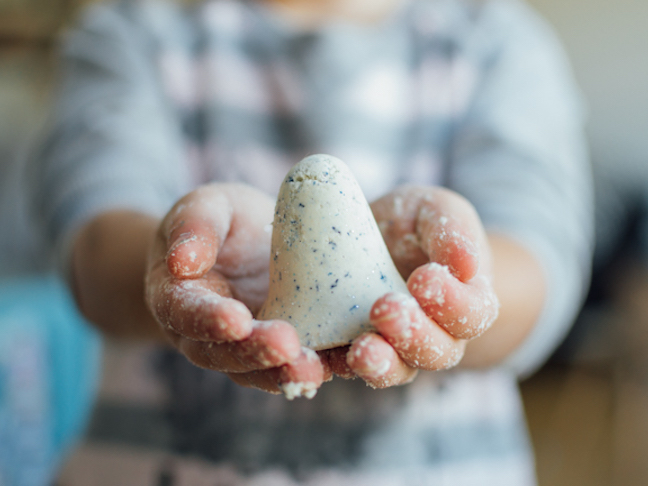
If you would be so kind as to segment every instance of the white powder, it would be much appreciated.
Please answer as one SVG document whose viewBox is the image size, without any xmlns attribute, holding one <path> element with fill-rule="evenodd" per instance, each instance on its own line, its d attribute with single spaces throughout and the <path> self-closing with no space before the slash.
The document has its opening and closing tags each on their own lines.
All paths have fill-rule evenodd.
<svg viewBox="0 0 648 486">
<path fill-rule="evenodd" d="M 291 401 L 297 398 L 304 397 L 308 399 L 313 399 L 317 392 L 317 385 L 313 382 L 308 382 L 304 383 L 300 382 L 289 382 L 281 385 L 281 388 L 286 398 Z"/>
<path fill-rule="evenodd" d="M 398 216 L 402 215 L 403 211 L 403 199 L 400 197 L 395 197 L 394 200 L 394 211 L 397 216 Z"/>
<path fill-rule="evenodd" d="M 389 370 L 391 366 L 391 361 L 388 359 L 384 359 L 380 364 L 376 370 L 377 377 L 378 376 L 382 376 L 386 374 Z"/>
</svg>

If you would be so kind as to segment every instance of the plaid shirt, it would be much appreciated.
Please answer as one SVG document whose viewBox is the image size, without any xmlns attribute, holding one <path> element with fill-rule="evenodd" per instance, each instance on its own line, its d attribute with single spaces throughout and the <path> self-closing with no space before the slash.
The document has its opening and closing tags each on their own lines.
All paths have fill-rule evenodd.
<svg viewBox="0 0 648 486">
<path fill-rule="evenodd" d="M 387 21 L 370 27 L 337 22 L 314 30 L 301 30 L 254 1 L 213 0 L 189 7 L 143 0 L 96 6 L 87 11 L 80 27 L 66 38 L 61 92 L 49 134 L 40 151 L 33 182 L 38 194 L 36 203 L 49 234 L 65 259 L 76 228 L 103 210 L 125 207 L 160 216 L 183 194 L 206 181 L 243 181 L 275 195 L 287 170 L 308 153 L 331 153 L 349 164 L 370 201 L 402 183 L 442 184 L 464 195 L 474 204 L 488 230 L 508 235 L 525 245 L 543 265 L 548 281 L 548 301 L 534 332 L 501 369 L 487 372 L 425 374 L 411 386 L 376 393 L 357 382 L 326 384 L 313 402 L 293 402 L 234 387 L 217 375 L 187 367 L 173 356 L 166 360 L 196 383 L 210 383 L 191 392 L 191 402 L 179 397 L 184 378 L 170 380 L 178 398 L 171 450 L 208 458 L 216 464 L 235 467 L 239 485 L 266 470 L 282 470 L 306 484 L 371 484 L 533 484 L 532 463 L 514 376 L 530 372 L 544 360 L 565 333 L 586 288 L 591 250 L 591 193 L 580 106 L 567 63 L 550 29 L 523 5 L 514 1 L 410 0 Z"/>
</svg>

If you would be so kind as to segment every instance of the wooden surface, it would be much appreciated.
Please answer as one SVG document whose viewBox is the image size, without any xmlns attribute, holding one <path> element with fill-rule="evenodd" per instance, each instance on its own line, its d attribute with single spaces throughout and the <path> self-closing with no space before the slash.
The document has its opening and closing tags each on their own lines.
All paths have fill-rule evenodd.
<svg viewBox="0 0 648 486">
<path fill-rule="evenodd" d="M 612 484 L 612 466 L 613 392 L 612 381 L 589 370 L 546 370 L 523 384 L 522 388 L 528 422 L 536 454 L 537 473 L 540 486 L 606 486 Z"/>
</svg>

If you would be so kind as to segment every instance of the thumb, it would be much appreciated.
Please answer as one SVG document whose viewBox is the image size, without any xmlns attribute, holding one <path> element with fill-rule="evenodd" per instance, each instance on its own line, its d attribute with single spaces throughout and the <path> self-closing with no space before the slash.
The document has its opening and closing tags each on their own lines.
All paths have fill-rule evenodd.
<svg viewBox="0 0 648 486">
<path fill-rule="evenodd" d="M 189 194 L 180 200 L 167 215 L 161 226 L 166 243 L 166 262 L 170 274 L 176 278 L 183 279 L 192 279 L 199 278 L 214 266 L 220 249 L 230 229 L 233 211 L 229 199 L 223 194 L 204 187 Z"/>
<path fill-rule="evenodd" d="M 468 282 L 479 272 L 490 275 L 490 263 L 488 246 L 486 242 L 486 235 L 478 215 L 472 205 L 464 198 L 458 194 L 446 189 L 437 188 L 433 197 L 422 200 L 419 209 L 416 228 L 422 250 L 427 254 L 430 262 L 434 262 L 448 267 L 452 275 L 463 282 Z"/>
</svg>

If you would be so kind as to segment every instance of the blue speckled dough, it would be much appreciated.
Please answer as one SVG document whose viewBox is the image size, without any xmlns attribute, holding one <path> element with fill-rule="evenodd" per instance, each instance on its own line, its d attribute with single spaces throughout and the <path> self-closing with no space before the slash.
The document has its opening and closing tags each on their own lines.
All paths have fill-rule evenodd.
<svg viewBox="0 0 648 486">
<path fill-rule="evenodd" d="M 337 158 L 326 155 L 313 155 L 303 160 L 292 168 L 283 182 L 276 205 L 273 229 L 269 295 L 257 318 L 264 320 L 279 319 L 290 322 L 297 330 L 302 344 L 315 350 L 326 349 L 348 344 L 356 337 L 372 328 L 368 325 L 370 308 L 380 296 L 392 291 L 408 293 L 405 283 L 395 268 L 366 199 L 349 168 Z"/>
</svg>

